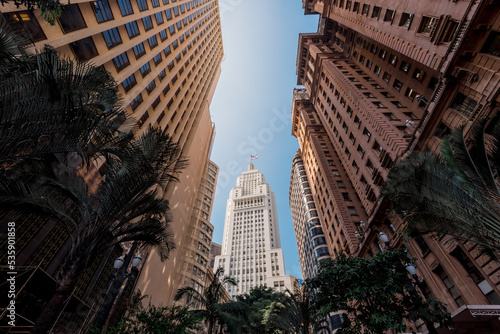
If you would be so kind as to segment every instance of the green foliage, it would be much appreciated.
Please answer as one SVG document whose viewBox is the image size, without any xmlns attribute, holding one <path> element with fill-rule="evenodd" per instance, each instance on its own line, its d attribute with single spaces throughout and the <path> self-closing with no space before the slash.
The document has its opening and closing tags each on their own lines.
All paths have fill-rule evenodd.
<svg viewBox="0 0 500 334">
<path fill-rule="evenodd" d="M 142 307 L 136 312 L 129 317 L 123 320 L 117 327 L 108 329 L 104 334 L 190 334 L 194 330 L 200 330 L 204 328 L 200 324 L 202 319 L 193 312 L 189 311 L 188 307 L 184 306 L 175 305 L 167 307 L 157 307 L 151 304 L 146 308 Z M 100 333 L 98 329 L 93 328 L 90 333 L 96 334 Z"/>
<path fill-rule="evenodd" d="M 220 267 L 214 274 L 214 278 L 208 287 L 205 288 L 202 293 L 191 287 L 180 288 L 176 293 L 175 300 L 179 300 L 186 296 L 191 305 L 199 308 L 193 311 L 197 316 L 205 320 L 208 325 L 208 333 L 212 334 L 215 324 L 226 325 L 233 332 L 237 332 L 240 326 L 241 316 L 246 311 L 242 305 L 238 303 L 224 301 L 225 290 L 224 287 L 229 285 L 233 286 L 237 285 L 234 279 L 224 275 L 224 269 Z"/>
<path fill-rule="evenodd" d="M 492 257 L 499 258 L 500 250 L 500 192 L 498 188 L 497 175 L 500 165 L 499 143 L 500 137 L 500 122 L 496 119 L 489 124 L 486 120 L 480 122 L 473 128 L 468 143 L 465 138 L 463 128 L 456 129 L 441 143 L 441 154 L 437 155 L 429 152 L 414 154 L 396 164 L 391 170 L 380 194 L 390 201 L 395 214 L 400 215 L 405 221 L 408 234 L 414 236 L 431 233 L 447 234 L 463 240 L 469 240 L 479 245 Z"/>
<path fill-rule="evenodd" d="M 41 11 L 41 16 L 48 22 L 52 25 L 54 25 L 58 17 L 60 17 L 62 10 L 61 4 L 59 0 L 13 0 L 14 3 L 18 8 L 22 6 L 26 7 L 28 10 L 32 10 L 38 7 Z M 2 5 L 10 1 L 5 0 L 1 0 Z M 68 5 L 70 1 L 68 0 Z"/>
<path fill-rule="evenodd" d="M 411 282 L 405 265 L 413 260 L 402 250 L 394 250 L 380 253 L 372 258 L 348 257 L 344 253 L 337 254 L 335 260 L 325 262 L 321 267 L 319 274 L 307 282 L 312 289 L 317 289 L 315 307 L 324 317 L 333 312 L 344 310 L 349 315 L 344 318 L 343 329 L 350 333 L 361 333 L 380 334 L 389 329 L 393 329 L 397 332 L 407 331 L 404 320 L 414 321 L 420 318 L 428 323 L 436 322 L 446 325 L 452 320 L 441 302 L 434 300 L 425 301 L 424 299 Z"/>
</svg>

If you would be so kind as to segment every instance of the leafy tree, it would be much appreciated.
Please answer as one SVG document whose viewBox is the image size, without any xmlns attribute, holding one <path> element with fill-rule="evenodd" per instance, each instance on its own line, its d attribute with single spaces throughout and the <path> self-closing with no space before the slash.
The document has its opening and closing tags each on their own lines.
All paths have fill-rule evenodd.
<svg viewBox="0 0 500 334">
<path fill-rule="evenodd" d="M 430 333 L 437 333 L 432 323 L 436 322 L 446 326 L 452 321 L 443 304 L 436 300 L 430 299 L 426 301 L 410 280 L 406 265 L 413 261 L 402 249 L 381 252 L 372 258 L 348 257 L 342 252 L 333 260 L 323 263 L 317 276 L 307 282 L 310 287 L 317 290 L 315 306 L 323 316 L 342 310 L 346 312 L 348 316 L 344 317 L 343 329 L 350 333 L 360 333 L 381 334 L 390 329 L 400 332 L 407 330 L 404 320 L 411 321 L 421 319 L 425 321 Z"/>
<path fill-rule="evenodd" d="M 224 269 L 220 267 L 216 270 L 212 282 L 201 293 L 191 287 L 185 287 L 178 290 L 174 299 L 177 301 L 185 297 L 195 307 L 201 307 L 193 312 L 204 320 L 208 325 L 208 333 L 212 334 L 216 323 L 221 326 L 226 325 L 231 329 L 235 330 L 239 325 L 239 316 L 244 310 L 241 304 L 232 302 L 224 302 L 225 291 L 224 286 L 235 286 L 236 282 L 231 277 L 224 276 Z"/>
<path fill-rule="evenodd" d="M 106 249 L 117 244 L 137 240 L 142 246 L 151 245 L 157 247 L 162 260 L 166 259 L 174 247 L 170 225 L 168 200 L 161 198 L 161 188 L 169 181 L 177 180 L 176 174 L 185 166 L 185 160 L 180 158 L 180 147 L 161 131 L 150 127 L 143 135 L 132 141 L 121 151 L 121 158 L 108 154 L 105 161 L 105 174 L 97 183 L 96 189 L 91 191 L 82 174 L 63 167 L 58 163 L 52 163 L 44 161 L 27 161 L 10 172 L 9 176 L 0 179 L 0 206 L 7 209 L 15 209 L 21 212 L 30 212 L 43 213 L 65 228 L 71 236 L 71 248 L 61 269 L 56 276 L 56 291 L 52 298 L 44 307 L 36 323 L 32 333 L 47 333 L 57 317 L 74 288 L 81 273 L 88 263 Z"/>
<path fill-rule="evenodd" d="M 122 321 L 118 327 L 108 329 L 105 334 L 191 334 L 193 330 L 202 330 L 203 328 L 200 324 L 202 320 L 195 312 L 189 311 L 188 307 L 176 305 L 171 306 L 157 307 L 151 304 L 146 308 L 143 307 L 131 316 Z M 94 330 L 95 334 L 101 333 L 97 330 Z"/>
<path fill-rule="evenodd" d="M 54 25 L 57 18 L 60 17 L 62 8 L 61 4 L 59 0 L 14 0 L 12 1 L 18 8 L 23 6 L 30 10 L 37 8 L 41 8 L 41 14 L 44 19 L 52 25 Z M 1 0 L 2 5 L 6 5 L 5 4 L 10 1 L 6 0 Z"/>
<path fill-rule="evenodd" d="M 402 217 L 411 236 L 433 233 L 447 234 L 463 240 L 469 240 L 480 245 L 493 257 L 498 258 L 500 250 L 500 192 L 498 186 L 498 172 L 500 165 L 499 143 L 500 137 L 500 123 L 497 117 L 490 125 L 488 121 L 481 121 L 472 129 L 470 139 L 466 141 L 463 128 L 456 129 L 441 143 L 441 152 L 438 156 L 429 152 L 414 154 L 396 164 L 391 170 L 381 194 L 390 200 L 394 212 Z M 487 134 L 487 128 L 492 134 Z"/>
<path fill-rule="evenodd" d="M 259 286 L 253 288 L 249 293 L 237 296 L 237 300 L 246 306 L 248 310 L 243 331 L 246 333 L 262 334 L 267 333 L 280 333 L 288 329 L 288 323 L 283 318 L 287 305 L 287 296 L 283 293 L 274 291 L 273 289 L 263 286 Z"/>
<path fill-rule="evenodd" d="M 131 139 L 131 121 L 125 121 L 126 115 L 119 105 L 118 87 L 110 73 L 87 62 L 77 62 L 68 58 L 61 58 L 56 51 L 47 46 L 39 53 L 32 55 L 25 52 L 23 38 L 16 34 L 6 22 L 0 19 L 0 172 L 27 160 L 57 160 L 79 169 L 98 155 L 112 154 L 119 155 L 122 149 Z"/>
</svg>

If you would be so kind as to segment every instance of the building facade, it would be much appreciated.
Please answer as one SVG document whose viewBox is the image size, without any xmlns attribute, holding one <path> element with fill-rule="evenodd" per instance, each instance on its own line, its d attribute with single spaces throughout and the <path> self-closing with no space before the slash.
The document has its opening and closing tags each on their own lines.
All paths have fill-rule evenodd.
<svg viewBox="0 0 500 334">
<path fill-rule="evenodd" d="M 209 263 L 210 268 L 215 269 L 215 257 L 219 255 L 221 255 L 222 249 L 222 245 L 212 242 L 210 250 L 210 265 Z"/>
<path fill-rule="evenodd" d="M 318 33 L 300 35 L 297 59 L 298 83 L 306 88 L 295 90 L 292 111 L 293 135 L 297 137 L 301 150 L 301 156 L 314 198 L 316 207 L 331 254 L 341 250 L 355 256 L 370 256 L 385 249 L 386 245 L 379 237 L 382 231 L 389 237 L 390 247 L 406 247 L 416 259 L 417 274 L 423 279 L 426 292 L 445 302 L 455 321 L 451 328 L 457 333 L 490 333 L 498 331 L 500 272 L 499 264 L 486 256 L 471 243 L 464 243 L 449 237 L 423 237 L 405 242 L 399 232 L 402 228 L 400 220 L 387 216 L 387 205 L 378 195 L 394 162 L 417 150 L 439 151 L 439 142 L 455 127 L 462 125 L 467 133 L 475 121 L 498 114 L 500 10 L 498 1 L 431 1 L 409 2 L 385 1 L 303 0 L 305 14 L 320 14 Z M 417 331 L 425 331 L 425 326 L 417 322 Z"/>
<path fill-rule="evenodd" d="M 35 50 L 41 49 L 46 44 L 50 45 L 63 56 L 82 60 L 88 60 L 110 72 L 117 81 L 124 108 L 136 122 L 138 134 L 149 125 L 161 128 L 181 145 L 183 157 L 189 158 L 189 166 L 180 174 L 178 183 L 170 183 L 163 194 L 170 202 L 174 238 L 177 248 L 163 264 L 154 249 L 149 252 L 137 280 L 137 287 L 143 293 L 152 296 L 152 304 L 171 305 L 177 287 L 193 280 L 201 284 L 196 273 L 186 274 L 194 260 L 184 258 L 192 255 L 191 242 L 201 238 L 202 221 L 207 222 L 207 237 L 206 250 L 210 249 L 211 232 L 213 228 L 203 215 L 203 204 L 199 200 L 200 190 L 215 186 L 206 173 L 214 170 L 208 160 L 215 130 L 210 118 L 209 108 L 221 70 L 220 66 L 223 56 L 223 50 L 218 0 L 111 0 L 89 1 L 82 0 L 63 5 L 61 16 L 52 25 L 43 19 L 39 9 L 31 11 L 20 8 L 9 2 L 1 6 L 1 16 L 31 39 Z M 47 225 L 45 233 L 56 234 L 53 226 Z M 43 256 L 44 252 L 33 252 L 34 256 Z M 47 248 L 42 240 L 38 240 L 42 247 Z"/>
<path fill-rule="evenodd" d="M 318 272 L 318 265 L 321 260 L 330 258 L 327 242 L 321 226 L 315 202 L 301 155 L 300 148 L 293 159 L 290 181 L 289 196 L 289 200 L 295 234 L 297 243 L 299 259 L 302 271 L 302 276 L 304 280 L 312 278 L 316 276 Z"/>
<path fill-rule="evenodd" d="M 262 286 L 271 287 L 278 291 L 294 290 L 296 278 L 285 275 L 285 268 L 280 239 L 275 195 L 271 190 L 270 186 L 266 183 L 264 175 L 254 168 L 251 162 L 247 171 L 237 178 L 237 185 L 231 191 L 227 203 L 222 246 L 222 254 L 215 257 L 215 269 L 223 266 L 225 274 L 235 279 L 237 286 L 227 288 L 233 300 L 237 295 L 248 293 L 253 287 Z"/>
</svg>

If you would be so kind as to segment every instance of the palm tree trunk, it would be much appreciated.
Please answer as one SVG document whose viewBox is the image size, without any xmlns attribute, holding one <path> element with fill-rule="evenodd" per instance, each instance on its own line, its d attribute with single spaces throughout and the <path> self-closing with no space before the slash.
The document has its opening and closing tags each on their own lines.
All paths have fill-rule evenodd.
<svg viewBox="0 0 500 334">
<path fill-rule="evenodd" d="M 209 321 L 208 334 L 213 334 L 213 321 L 211 318 Z"/>
</svg>

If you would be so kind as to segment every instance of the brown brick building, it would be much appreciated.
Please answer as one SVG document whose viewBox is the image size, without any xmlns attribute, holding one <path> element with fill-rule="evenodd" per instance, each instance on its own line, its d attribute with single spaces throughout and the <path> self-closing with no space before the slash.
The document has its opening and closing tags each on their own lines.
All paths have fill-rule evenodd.
<svg viewBox="0 0 500 334">
<path fill-rule="evenodd" d="M 464 123 L 467 129 L 479 118 L 497 113 L 499 100 L 500 8 L 498 1 L 387 1 L 303 0 L 306 14 L 320 14 L 318 33 L 300 35 L 297 62 L 298 83 L 306 89 L 295 89 L 292 111 L 293 134 L 298 140 L 322 225 L 331 253 L 341 250 L 353 255 L 366 256 L 382 251 L 386 246 L 379 238 L 379 231 L 387 234 L 393 247 L 405 246 L 417 260 L 417 273 L 425 282 L 425 290 L 446 303 L 455 320 L 454 328 L 460 333 L 493 333 L 499 330 L 500 300 L 500 277 L 499 264 L 477 251 L 473 245 L 446 238 L 437 240 L 426 237 L 404 244 L 397 232 L 401 224 L 386 217 L 386 207 L 379 198 L 380 190 L 393 163 L 415 150 L 438 150 L 440 140 L 453 128 Z M 426 328 L 418 323 L 418 331 Z"/>
</svg>

